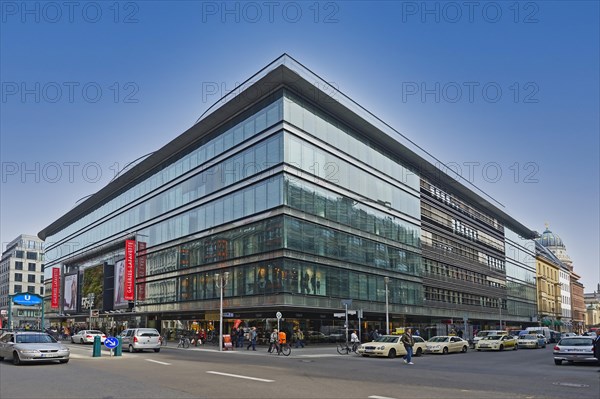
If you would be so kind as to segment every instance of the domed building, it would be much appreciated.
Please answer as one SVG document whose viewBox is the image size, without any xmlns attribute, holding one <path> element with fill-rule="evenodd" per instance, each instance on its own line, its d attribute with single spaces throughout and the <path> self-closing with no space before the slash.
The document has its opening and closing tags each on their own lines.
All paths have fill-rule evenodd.
<svg viewBox="0 0 600 399">
<path fill-rule="evenodd" d="M 572 261 L 567 253 L 566 247 L 562 239 L 556 234 L 549 230 L 546 224 L 546 229 L 536 241 L 551 252 L 561 263 L 561 267 L 559 271 L 559 281 L 561 293 L 561 311 L 562 315 L 561 322 L 563 326 L 562 330 L 580 332 L 583 330 L 585 319 L 585 304 L 583 301 L 583 286 L 579 281 L 580 276 L 574 272 Z"/>
<path fill-rule="evenodd" d="M 550 231 L 546 225 L 546 230 L 542 233 L 541 237 L 537 240 L 540 244 L 551 251 L 559 260 L 567 265 L 572 271 L 572 262 L 567 253 L 566 247 L 563 242 L 561 238 L 556 234 Z"/>
</svg>

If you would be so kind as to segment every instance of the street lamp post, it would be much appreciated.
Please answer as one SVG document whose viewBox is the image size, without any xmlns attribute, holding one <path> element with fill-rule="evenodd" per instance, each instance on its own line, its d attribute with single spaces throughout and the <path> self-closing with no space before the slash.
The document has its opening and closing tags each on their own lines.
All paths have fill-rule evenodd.
<svg viewBox="0 0 600 399">
<path fill-rule="evenodd" d="M 92 312 L 95 296 L 94 292 L 87 295 L 88 302 L 89 314 L 89 318 L 88 329 L 92 330 Z"/>
<path fill-rule="evenodd" d="M 390 335 L 389 326 L 389 310 L 388 291 L 389 277 L 385 276 L 387 277 L 384 277 L 385 287 L 385 302 L 386 322 L 386 335 Z"/>
<path fill-rule="evenodd" d="M 499 317 L 499 322 L 500 330 L 502 330 L 502 298 L 498 298 Z"/>
<path fill-rule="evenodd" d="M 228 283 L 229 272 L 224 272 L 222 275 L 218 273 L 215 274 L 215 278 L 220 289 L 220 306 L 219 337 L 219 351 L 223 351 L 223 287 Z"/>
</svg>

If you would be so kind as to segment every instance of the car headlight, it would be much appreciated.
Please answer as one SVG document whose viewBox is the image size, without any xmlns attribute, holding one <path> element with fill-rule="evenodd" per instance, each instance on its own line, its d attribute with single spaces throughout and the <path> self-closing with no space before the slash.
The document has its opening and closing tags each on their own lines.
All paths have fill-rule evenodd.
<svg viewBox="0 0 600 399">
<path fill-rule="evenodd" d="M 383 350 L 386 348 L 384 347 L 386 346 L 382 345 L 375 348 L 378 350 Z"/>
<path fill-rule="evenodd" d="M 21 350 L 17 350 L 21 353 L 38 353 L 38 351 L 37 350 L 25 349 L 19 349 Z"/>
</svg>

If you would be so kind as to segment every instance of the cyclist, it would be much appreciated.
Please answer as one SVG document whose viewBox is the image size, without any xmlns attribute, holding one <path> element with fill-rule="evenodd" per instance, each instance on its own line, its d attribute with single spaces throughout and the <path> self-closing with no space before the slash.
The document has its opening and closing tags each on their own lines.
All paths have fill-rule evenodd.
<svg viewBox="0 0 600 399">
<path fill-rule="evenodd" d="M 283 331 L 279 331 L 278 336 L 278 340 L 277 353 L 280 354 L 282 345 L 285 345 L 287 340 L 286 333 Z"/>
</svg>

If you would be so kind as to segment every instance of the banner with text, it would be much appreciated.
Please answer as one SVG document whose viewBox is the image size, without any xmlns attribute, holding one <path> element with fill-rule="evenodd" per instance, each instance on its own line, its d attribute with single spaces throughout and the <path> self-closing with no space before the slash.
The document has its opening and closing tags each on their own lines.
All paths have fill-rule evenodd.
<svg viewBox="0 0 600 399">
<path fill-rule="evenodd" d="M 56 267 L 52 269 L 52 273 L 51 304 L 51 309 L 59 309 L 60 285 L 60 269 Z"/>
<path fill-rule="evenodd" d="M 135 277 L 135 240 L 125 240 L 125 255 L 124 296 L 125 300 L 134 301 Z"/>
</svg>

